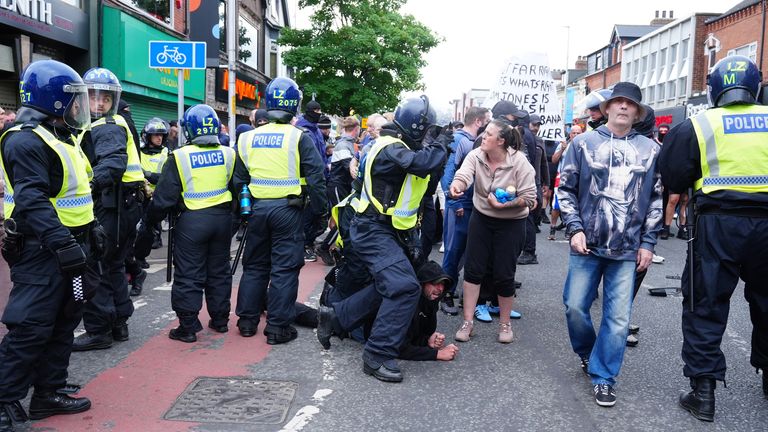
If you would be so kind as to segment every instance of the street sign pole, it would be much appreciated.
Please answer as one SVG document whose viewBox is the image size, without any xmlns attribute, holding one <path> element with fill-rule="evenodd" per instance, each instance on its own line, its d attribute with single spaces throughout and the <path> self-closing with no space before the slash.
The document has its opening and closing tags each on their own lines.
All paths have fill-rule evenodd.
<svg viewBox="0 0 768 432">
<path fill-rule="evenodd" d="M 230 144 L 232 147 L 236 146 L 235 138 L 236 126 L 236 107 L 235 103 L 236 91 L 236 66 L 237 62 L 236 35 L 239 34 L 237 25 L 238 21 L 237 3 L 236 0 L 227 0 L 226 10 L 226 16 L 227 20 L 226 27 L 226 38 L 228 65 L 228 95 L 227 99 L 228 109 L 228 125 L 230 140 Z"/>
<path fill-rule="evenodd" d="M 177 132 L 178 138 L 177 148 L 181 148 L 183 144 L 183 140 L 184 134 L 180 122 L 183 117 L 184 111 L 184 69 L 177 69 L 178 87 L 178 109 L 177 107 L 178 121 L 177 125 L 178 133 Z"/>
</svg>

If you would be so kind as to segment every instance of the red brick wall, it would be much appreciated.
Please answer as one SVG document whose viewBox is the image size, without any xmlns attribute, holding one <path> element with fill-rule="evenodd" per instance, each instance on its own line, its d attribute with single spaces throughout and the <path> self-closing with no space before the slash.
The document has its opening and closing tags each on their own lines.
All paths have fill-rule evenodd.
<svg viewBox="0 0 768 432">
<path fill-rule="evenodd" d="M 621 77 L 621 63 L 617 63 L 605 69 L 585 77 L 585 80 L 587 85 L 591 91 L 610 87 L 620 81 Z"/>
<path fill-rule="evenodd" d="M 758 3 L 735 13 L 729 16 L 706 25 L 706 33 L 712 33 L 720 42 L 720 51 L 716 53 L 716 60 L 719 60 L 727 56 L 728 50 L 736 48 L 753 42 L 757 42 L 757 60 L 759 63 L 761 46 L 765 41 L 760 41 L 762 26 L 762 5 Z M 704 72 L 702 77 L 698 77 L 697 83 L 701 83 L 703 89 L 706 89 L 706 72 Z M 765 58 L 760 69 L 765 71 L 768 63 Z M 764 73 L 764 83 L 768 82 L 768 74 Z M 701 59 L 703 58 L 704 52 L 702 47 Z M 706 71 L 706 58 L 703 63 Z M 766 57 L 768 57 L 768 51 L 766 51 Z"/>
<path fill-rule="evenodd" d="M 696 19 L 695 36 L 693 57 L 694 61 L 693 68 L 693 75 L 691 85 L 691 93 L 696 93 L 706 91 L 706 76 L 708 73 L 707 60 L 705 56 L 704 44 L 708 36 L 709 31 L 704 21 L 712 17 L 708 15 L 698 16 L 697 14 Z"/>
<path fill-rule="evenodd" d="M 183 34 L 188 35 L 186 28 L 187 4 L 187 0 L 172 0 L 172 6 L 174 11 L 173 22 L 174 29 L 178 32 Z M 181 7 L 177 7 L 178 4 Z"/>
</svg>

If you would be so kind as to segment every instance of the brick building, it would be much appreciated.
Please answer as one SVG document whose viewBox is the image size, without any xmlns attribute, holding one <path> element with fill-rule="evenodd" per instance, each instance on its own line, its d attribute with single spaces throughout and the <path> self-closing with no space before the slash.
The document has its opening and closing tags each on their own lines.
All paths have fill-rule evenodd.
<svg viewBox="0 0 768 432">
<path fill-rule="evenodd" d="M 729 55 L 735 54 L 744 55 L 756 62 L 762 71 L 768 70 L 768 60 L 763 55 L 764 45 L 768 35 L 765 34 L 766 18 L 765 13 L 767 0 L 746 0 L 740 2 L 723 14 L 711 18 L 706 21 L 706 34 L 701 43 L 703 52 L 701 58 L 702 70 L 708 71 L 719 60 Z M 702 73 L 697 80 L 702 89 L 706 91 L 706 73 Z M 763 84 L 768 83 L 768 74 L 763 73 Z"/>
</svg>

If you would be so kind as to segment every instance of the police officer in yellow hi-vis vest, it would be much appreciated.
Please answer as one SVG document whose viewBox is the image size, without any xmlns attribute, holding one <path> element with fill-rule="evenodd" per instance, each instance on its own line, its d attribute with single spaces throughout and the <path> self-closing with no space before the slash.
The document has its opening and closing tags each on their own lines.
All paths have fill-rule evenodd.
<svg viewBox="0 0 768 432">
<path fill-rule="evenodd" d="M 81 135 L 81 145 L 93 168 L 92 186 L 96 216 L 109 236 L 109 248 L 103 260 L 102 284 L 94 297 L 86 306 L 83 319 L 86 332 L 75 339 L 73 351 L 110 348 L 114 340 L 125 341 L 129 338 L 127 321 L 133 312 L 133 304 L 130 299 L 125 272 L 125 262 L 136 235 L 136 226 L 141 217 L 141 204 L 144 199 L 144 178 L 138 151 L 128 124 L 122 116 L 116 114 L 121 94 L 121 84 L 112 72 L 103 68 L 92 68 L 82 76 L 89 90 L 92 125 L 90 130 Z"/>
<path fill-rule="evenodd" d="M 27 395 L 30 386 L 34 386 L 28 417 L 39 419 L 58 414 L 71 414 L 88 410 L 91 405 L 89 399 L 71 397 L 67 394 L 76 391 L 76 386 L 67 384 L 67 373 L 75 330 L 82 316 L 82 303 L 98 284 L 97 264 L 91 256 L 101 254 L 107 238 L 95 220 L 90 187 L 91 166 L 77 143 L 76 134 L 90 124 L 87 89 L 80 76 L 68 66 L 56 61 L 45 60 L 32 63 L 23 72 L 20 85 L 21 108 L 16 119 L 17 124 L 0 137 L 0 158 L 5 184 L 4 208 L 6 218 L 2 254 L 10 266 L 10 275 L 13 285 L 1 320 L 9 330 L 0 344 L 0 432 L 13 431 L 13 422 L 23 422 L 28 418 L 20 403 Z"/>
<path fill-rule="evenodd" d="M 278 77 L 271 81 L 266 90 L 266 106 L 271 123 L 240 135 L 237 145 L 238 156 L 235 168 L 235 181 L 238 191 L 247 186 L 253 198 L 252 213 L 249 219 L 243 258 L 243 274 L 239 286 L 236 313 L 239 317 L 238 326 L 241 336 L 248 337 L 255 335 L 262 310 L 267 309 L 267 323 L 264 329 L 268 344 L 279 344 L 289 342 L 297 337 L 296 329 L 291 326 L 296 314 L 294 306 L 297 298 L 299 272 L 304 263 L 304 237 L 302 225 L 302 213 L 307 196 L 314 214 L 321 215 L 327 212 L 323 163 L 312 139 L 304 130 L 293 126 L 291 122 L 300 107 L 301 93 L 296 83 L 288 78 Z M 268 296 L 266 307 L 263 303 Z"/>
<path fill-rule="evenodd" d="M 169 128 L 165 121 L 155 116 L 146 122 L 141 134 L 144 144 L 140 152 L 141 164 L 145 179 L 147 180 L 149 189 L 154 192 L 163 166 L 168 156 L 167 140 L 169 132 Z M 153 228 L 154 232 L 154 239 L 152 248 L 156 249 L 162 246 L 160 225 L 158 224 Z"/>
<path fill-rule="evenodd" d="M 174 230 L 173 261 L 175 265 L 171 298 L 172 307 L 179 320 L 179 326 L 169 332 L 169 338 L 188 343 L 196 342 L 196 333 L 204 329 L 198 317 L 204 295 L 209 316 L 208 327 L 216 332 L 223 333 L 228 331 L 232 280 L 229 261 L 232 232 L 233 191 L 232 178 L 235 161 L 235 150 L 219 145 L 220 122 L 216 113 L 210 106 L 202 104 L 188 108 L 180 124 L 187 141 L 186 145 L 173 151 L 164 165 L 146 216 L 140 228 L 142 232 L 163 219 L 170 212 L 180 212 Z"/>
<path fill-rule="evenodd" d="M 453 141 L 452 133 L 446 132 L 433 140 L 434 145 L 423 146 L 422 141 L 435 122 L 436 114 L 426 96 L 404 100 L 396 107 L 394 123 L 402 134 L 402 139 L 386 136 L 379 137 L 365 158 L 362 189 L 354 218 L 349 229 L 350 242 L 354 245 L 355 257 L 364 263 L 373 278 L 373 284 L 336 303 L 332 303 L 332 307 L 320 306 L 317 337 L 325 349 L 330 348 L 330 334 L 337 334 L 340 329 L 349 330 L 357 328 L 378 308 L 375 321 L 363 353 L 363 369 L 365 373 L 385 382 L 400 382 L 404 378 L 396 360 L 417 306 L 421 290 L 412 262 L 418 262 L 422 244 L 417 234 L 420 205 L 428 186 L 430 176 L 442 167 L 445 161 L 447 144 Z"/>
<path fill-rule="evenodd" d="M 680 395 L 680 405 L 699 420 L 714 421 L 716 381 L 725 381 L 726 359 L 720 347 L 728 319 L 730 298 L 740 278 L 745 282 L 744 290 L 753 326 L 751 365 L 762 372 L 763 393 L 768 397 L 768 283 L 768 182 L 768 107 L 757 104 L 762 78 L 757 66 L 746 56 L 726 56 L 718 62 L 707 77 L 709 99 L 711 108 L 673 128 L 665 138 L 659 161 L 663 183 L 673 191 L 682 191 L 692 187 L 694 203 L 693 263 L 687 261 L 681 282 L 683 301 L 682 319 L 684 375 L 690 379 L 692 391 Z"/>
</svg>

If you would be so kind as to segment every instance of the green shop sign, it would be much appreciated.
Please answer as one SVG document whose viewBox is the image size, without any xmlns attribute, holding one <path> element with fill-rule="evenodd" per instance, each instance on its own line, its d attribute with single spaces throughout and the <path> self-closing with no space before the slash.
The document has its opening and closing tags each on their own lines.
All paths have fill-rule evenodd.
<svg viewBox="0 0 768 432">
<path fill-rule="evenodd" d="M 150 69 L 148 64 L 149 54 L 149 40 L 162 40 L 177 41 L 181 40 L 154 28 L 117 9 L 103 6 L 102 66 L 114 72 L 121 81 L 124 92 L 141 95 L 170 102 L 176 102 L 178 97 L 178 79 L 175 69 Z M 185 102 L 190 105 L 203 102 L 205 93 L 205 70 L 185 70 L 184 75 L 184 84 Z"/>
</svg>

